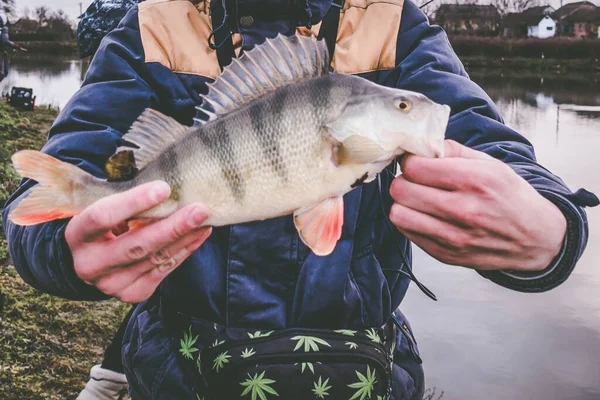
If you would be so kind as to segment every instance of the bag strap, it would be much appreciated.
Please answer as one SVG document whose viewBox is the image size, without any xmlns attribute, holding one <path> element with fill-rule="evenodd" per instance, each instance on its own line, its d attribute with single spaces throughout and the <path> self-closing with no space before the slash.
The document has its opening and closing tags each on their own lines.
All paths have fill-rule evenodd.
<svg viewBox="0 0 600 400">
<path fill-rule="evenodd" d="M 335 46 L 338 34 L 340 14 L 345 4 L 345 0 L 333 0 L 329 9 L 322 21 L 322 24 L 319 32 L 318 39 L 324 39 L 326 42 L 331 64 L 335 50 Z"/>
<path fill-rule="evenodd" d="M 235 55 L 232 37 L 234 32 L 229 28 L 228 21 L 229 16 L 224 8 L 221 0 L 216 0 L 210 2 L 210 14 L 213 28 L 215 27 L 208 38 L 208 44 L 211 49 L 216 50 L 218 62 L 222 72 L 224 67 L 230 64 Z"/>
</svg>

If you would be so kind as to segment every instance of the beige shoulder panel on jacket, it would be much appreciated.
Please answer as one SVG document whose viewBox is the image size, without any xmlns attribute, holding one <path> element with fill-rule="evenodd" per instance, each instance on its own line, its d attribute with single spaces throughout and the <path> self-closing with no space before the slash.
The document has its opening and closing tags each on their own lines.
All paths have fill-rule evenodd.
<svg viewBox="0 0 600 400">
<path fill-rule="evenodd" d="M 396 67 L 396 48 L 404 0 L 346 0 L 344 8 L 340 14 L 340 22 L 332 66 L 336 72 L 348 74 L 355 74 L 378 70 L 388 70 Z M 311 30 L 301 27 L 297 30 L 304 35 L 319 35 L 320 24 L 313 26 Z"/>
<path fill-rule="evenodd" d="M 155 61 L 175 72 L 199 75 L 214 79 L 220 72 L 216 52 L 208 47 L 208 38 L 212 29 L 208 1 L 201 1 L 194 4 L 187 0 L 148 0 L 138 5 L 139 9 L 138 15 L 141 39 L 147 64 Z M 340 14 L 340 23 L 332 67 L 337 73 L 355 74 L 377 70 L 386 70 L 395 68 L 396 45 L 404 0 L 347 0 L 344 8 Z M 299 33 L 305 35 L 318 35 L 320 23 L 310 29 L 298 28 Z M 233 36 L 235 49 L 238 54 L 241 46 L 241 37 L 237 34 Z"/>
</svg>

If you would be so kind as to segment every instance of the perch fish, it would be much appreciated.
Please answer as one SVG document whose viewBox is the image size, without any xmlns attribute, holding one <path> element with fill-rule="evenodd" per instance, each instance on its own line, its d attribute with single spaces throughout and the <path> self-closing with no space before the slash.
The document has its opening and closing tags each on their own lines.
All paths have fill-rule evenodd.
<svg viewBox="0 0 600 400">
<path fill-rule="evenodd" d="M 325 42 L 312 37 L 278 35 L 234 60 L 212 84 L 200 108 L 209 118 L 191 127 L 185 126 L 151 108 L 143 112 L 122 139 L 136 146 L 126 145 L 119 147 L 105 165 L 107 179 L 100 179 L 71 164 L 37 151 L 26 150 L 13 154 L 12 161 L 18 174 L 39 182 L 10 214 L 9 219 L 18 225 L 32 225 L 76 215 L 99 199 L 154 180 L 164 180 L 171 186 L 171 195 L 165 202 L 135 217 L 139 222 L 163 218 L 191 202 L 203 202 L 211 211 L 205 225 L 220 226 L 267 219 L 292 214 L 301 239 L 315 254 L 323 256 L 331 253 L 340 237 L 343 221 L 343 196 L 360 184 L 370 182 L 397 157 L 405 153 L 428 157 L 442 157 L 450 107 L 436 103 L 420 93 L 381 86 L 360 77 L 328 72 L 329 56 Z"/>
</svg>

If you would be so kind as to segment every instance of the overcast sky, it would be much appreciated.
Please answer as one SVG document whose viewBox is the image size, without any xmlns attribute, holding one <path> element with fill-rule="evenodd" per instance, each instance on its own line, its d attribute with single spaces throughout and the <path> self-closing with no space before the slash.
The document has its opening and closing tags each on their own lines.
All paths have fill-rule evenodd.
<svg viewBox="0 0 600 400">
<path fill-rule="evenodd" d="M 17 14 L 21 14 L 22 10 L 26 7 L 32 10 L 43 5 L 52 10 L 63 9 L 74 22 L 79 14 L 80 7 L 78 3 L 82 2 L 82 9 L 85 10 L 93 0 L 54 0 L 50 1 L 46 0 L 15 0 Z"/>
<path fill-rule="evenodd" d="M 45 0 L 15 0 L 17 12 L 20 14 L 25 6 L 32 10 L 40 6 L 45 5 L 51 9 L 63 9 L 74 22 L 79 14 L 79 2 L 81 1 L 83 10 L 85 10 L 92 0 L 55 0 L 51 1 Z M 560 7 L 560 0 L 550 0 L 546 2 L 556 8 Z M 437 2 L 456 2 L 453 0 L 434 0 Z M 489 0 L 481 0 L 480 4 L 489 4 Z M 564 0 L 562 4 L 566 4 L 577 0 Z M 600 0 L 592 0 L 595 4 L 600 5 Z"/>
</svg>

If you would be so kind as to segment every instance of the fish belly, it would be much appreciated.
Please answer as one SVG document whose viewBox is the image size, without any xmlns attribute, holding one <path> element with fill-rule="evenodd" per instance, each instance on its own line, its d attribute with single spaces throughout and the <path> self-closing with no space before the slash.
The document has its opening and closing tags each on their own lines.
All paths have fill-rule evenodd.
<svg viewBox="0 0 600 400">
<path fill-rule="evenodd" d="M 271 218 L 292 213 L 297 209 L 320 201 L 327 194 L 327 188 L 323 186 L 324 180 L 331 163 L 331 148 L 320 136 L 318 132 L 299 132 L 300 140 L 281 140 L 267 148 L 264 143 L 243 130 L 250 128 L 234 130 L 239 136 L 224 144 L 227 151 L 203 144 L 196 160 L 189 157 L 184 164 L 189 176 L 183 181 L 182 203 L 200 201 L 208 205 L 211 211 L 207 224 L 215 226 L 219 226 Z M 281 139 L 287 135 L 281 134 Z"/>
</svg>

